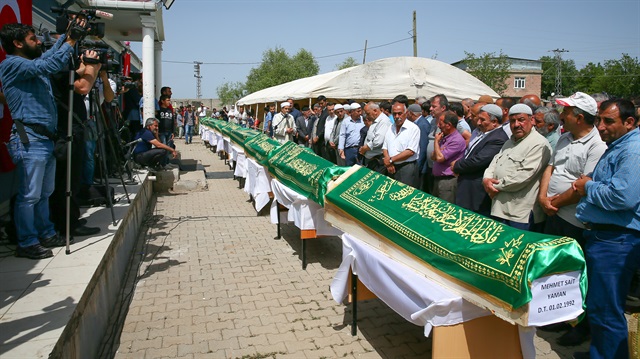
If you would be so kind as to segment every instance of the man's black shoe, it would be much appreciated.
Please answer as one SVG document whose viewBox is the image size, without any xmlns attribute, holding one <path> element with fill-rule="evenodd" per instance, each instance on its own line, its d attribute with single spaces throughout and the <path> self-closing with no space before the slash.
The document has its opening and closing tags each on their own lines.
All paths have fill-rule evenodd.
<svg viewBox="0 0 640 359">
<path fill-rule="evenodd" d="M 583 343 L 589 339 L 590 335 L 583 330 L 576 327 L 569 330 L 568 332 L 557 338 L 556 343 L 562 346 L 575 346 L 579 345 Z"/>
<path fill-rule="evenodd" d="M 72 235 L 75 236 L 87 236 L 94 235 L 100 232 L 100 228 L 96 227 L 78 226 L 80 227 L 78 227 L 72 231 Z"/>
<path fill-rule="evenodd" d="M 78 226 L 85 226 L 87 223 L 88 222 L 86 218 L 80 218 L 78 221 Z"/>
<path fill-rule="evenodd" d="M 640 299 L 637 298 L 632 296 L 628 295 L 626 299 L 625 310 L 626 312 L 631 313 L 636 313 L 640 312 Z"/>
<path fill-rule="evenodd" d="M 57 234 L 53 236 L 45 239 L 40 239 L 40 243 L 42 246 L 47 248 L 60 247 L 66 246 L 66 239 L 62 237 Z M 72 244 L 74 239 L 70 239 L 70 244 Z"/>
<path fill-rule="evenodd" d="M 16 250 L 16 257 L 22 257 L 32 259 L 41 259 L 48 258 L 54 256 L 51 250 L 45 248 L 39 244 L 36 244 L 31 246 L 26 247 L 22 247 L 18 246 Z"/>
<path fill-rule="evenodd" d="M 572 327 L 567 323 L 565 322 L 560 322 L 562 323 L 555 323 L 540 327 L 538 329 L 545 332 L 558 332 L 569 329 Z"/>
</svg>

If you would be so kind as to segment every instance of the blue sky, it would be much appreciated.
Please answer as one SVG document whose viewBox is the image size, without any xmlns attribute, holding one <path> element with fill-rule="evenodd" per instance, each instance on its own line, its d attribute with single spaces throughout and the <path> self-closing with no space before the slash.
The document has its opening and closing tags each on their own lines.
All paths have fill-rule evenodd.
<svg viewBox="0 0 640 359">
<path fill-rule="evenodd" d="M 228 81 L 244 82 L 248 73 L 256 64 L 214 64 L 219 63 L 259 63 L 265 50 L 279 46 L 292 55 L 302 48 L 309 50 L 318 60 L 321 73 L 330 72 L 349 55 L 362 62 L 364 43 L 368 40 L 367 62 L 387 57 L 413 55 L 411 36 L 413 10 L 417 11 L 418 55 L 450 63 L 463 59 L 466 51 L 478 54 L 503 51 L 507 56 L 535 59 L 545 55 L 553 56 L 552 50 L 557 48 L 569 50 L 562 57 L 574 60 L 579 69 L 588 63 L 620 58 L 623 52 L 640 58 L 640 0 L 591 1 L 587 0 L 528 1 L 524 0 L 462 1 L 420 1 L 334 0 L 312 1 L 303 0 L 259 1 L 176 0 L 170 10 L 164 10 L 163 16 L 166 40 L 163 45 L 163 85 L 171 86 L 175 98 L 196 97 L 193 61 L 201 61 L 202 93 L 204 98 L 217 98 L 216 87 Z M 135 43 L 132 48 L 141 55 L 141 43 Z"/>
</svg>

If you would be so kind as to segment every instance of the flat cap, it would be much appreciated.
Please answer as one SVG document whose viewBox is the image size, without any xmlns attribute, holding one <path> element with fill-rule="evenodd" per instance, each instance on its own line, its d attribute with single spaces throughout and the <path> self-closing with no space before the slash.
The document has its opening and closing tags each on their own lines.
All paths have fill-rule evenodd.
<svg viewBox="0 0 640 359">
<path fill-rule="evenodd" d="M 509 110 L 509 115 L 515 114 L 519 114 L 523 113 L 528 115 L 532 115 L 532 109 L 528 105 L 522 104 L 517 104 L 512 106 Z"/>
<path fill-rule="evenodd" d="M 498 106 L 494 104 L 488 104 L 481 107 L 480 111 L 483 111 L 488 113 L 496 117 L 501 118 L 502 118 L 503 115 L 501 107 Z"/>
</svg>

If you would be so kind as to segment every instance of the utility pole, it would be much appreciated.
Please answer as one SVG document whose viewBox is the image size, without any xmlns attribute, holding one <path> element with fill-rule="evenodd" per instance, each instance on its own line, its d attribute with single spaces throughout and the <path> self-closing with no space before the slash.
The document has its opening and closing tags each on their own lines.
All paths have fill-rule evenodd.
<svg viewBox="0 0 640 359">
<path fill-rule="evenodd" d="M 418 56 L 417 51 L 417 25 L 416 16 L 416 12 L 414 9 L 413 14 L 413 51 L 414 55 L 412 56 L 416 57 Z"/>
<path fill-rule="evenodd" d="M 566 52 L 568 52 L 568 50 L 562 49 L 556 49 L 554 50 L 550 50 L 555 53 L 556 67 L 556 82 L 555 80 L 556 88 L 556 96 L 558 96 L 562 94 L 562 80 L 561 76 L 562 72 L 562 57 L 561 53 Z"/>
<path fill-rule="evenodd" d="M 365 40 L 364 52 L 363 57 L 363 62 L 361 63 L 365 64 L 366 60 L 366 56 L 367 48 L 368 40 Z"/>
<path fill-rule="evenodd" d="M 196 79 L 196 96 L 197 100 L 202 98 L 201 85 L 201 81 L 202 77 L 200 73 L 200 66 L 203 62 L 194 61 L 194 76 Z"/>
</svg>

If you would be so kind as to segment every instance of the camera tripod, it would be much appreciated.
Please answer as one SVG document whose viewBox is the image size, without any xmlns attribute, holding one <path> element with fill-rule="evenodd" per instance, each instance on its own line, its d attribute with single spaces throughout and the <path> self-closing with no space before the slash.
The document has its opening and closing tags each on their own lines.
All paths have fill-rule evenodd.
<svg viewBox="0 0 640 359">
<path fill-rule="evenodd" d="M 105 193 L 107 200 L 107 204 L 111 211 L 113 226 L 116 222 L 108 178 L 109 168 L 107 158 L 113 159 L 114 164 L 115 173 L 119 178 L 124 190 L 128 203 L 131 203 L 122 172 L 123 165 L 121 161 L 122 155 L 115 152 L 117 148 L 113 135 L 109 129 L 103 109 L 100 105 L 96 85 L 91 90 L 89 99 L 90 107 L 90 112 L 89 117 L 95 119 L 97 128 L 97 137 L 96 142 L 101 174 L 100 179 L 101 184 L 104 185 Z"/>
</svg>

